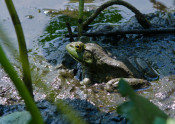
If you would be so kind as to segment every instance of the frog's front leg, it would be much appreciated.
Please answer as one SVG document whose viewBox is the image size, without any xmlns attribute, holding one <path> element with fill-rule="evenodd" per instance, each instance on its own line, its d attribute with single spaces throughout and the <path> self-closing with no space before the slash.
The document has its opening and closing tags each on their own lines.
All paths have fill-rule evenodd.
<svg viewBox="0 0 175 124">
<path fill-rule="evenodd" d="M 86 67 L 82 65 L 82 78 L 83 78 L 81 82 L 80 80 L 80 85 L 87 85 L 91 83 L 90 77 L 91 78 L 89 73 L 88 72 L 88 68 L 86 68 Z"/>
<path fill-rule="evenodd" d="M 137 89 L 141 89 L 145 88 L 149 86 L 149 82 L 147 80 L 135 78 L 122 78 L 126 81 L 132 86 Z M 105 89 L 110 92 L 114 91 L 116 89 L 121 78 L 115 78 L 111 80 L 106 83 Z"/>
<path fill-rule="evenodd" d="M 81 81 L 80 82 L 81 85 L 87 85 L 91 83 L 91 82 L 90 78 L 86 78 L 88 77 L 85 78 Z"/>
</svg>

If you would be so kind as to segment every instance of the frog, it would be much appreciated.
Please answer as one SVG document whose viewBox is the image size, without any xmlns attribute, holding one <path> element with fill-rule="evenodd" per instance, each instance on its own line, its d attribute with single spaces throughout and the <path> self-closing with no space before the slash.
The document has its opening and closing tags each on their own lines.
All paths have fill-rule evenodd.
<svg viewBox="0 0 175 124">
<path fill-rule="evenodd" d="M 117 87 L 117 84 L 121 78 L 122 78 L 127 81 L 130 85 L 135 86 L 149 86 L 149 82 L 148 80 L 144 78 L 143 74 L 135 68 L 129 60 L 125 60 L 119 59 L 112 57 L 111 53 L 102 48 L 101 46 L 94 42 L 84 43 L 80 41 L 76 41 L 78 42 L 72 42 L 66 45 L 66 49 L 70 56 L 80 63 L 82 66 L 83 79 L 80 83 L 81 85 L 85 85 L 94 83 L 99 83 L 106 82 L 106 84 L 105 88 L 109 91 Z M 156 75 L 153 70 L 148 69 L 144 61 L 140 60 L 141 59 L 136 59 L 137 62 L 143 64 L 142 68 L 142 72 L 144 70 L 146 74 L 147 73 L 149 72 L 153 77 L 157 77 L 157 73 Z"/>
</svg>

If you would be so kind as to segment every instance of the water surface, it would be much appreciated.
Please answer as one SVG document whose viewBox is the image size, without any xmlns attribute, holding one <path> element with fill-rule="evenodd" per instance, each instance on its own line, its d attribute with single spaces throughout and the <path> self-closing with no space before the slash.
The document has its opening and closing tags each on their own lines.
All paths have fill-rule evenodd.
<svg viewBox="0 0 175 124">
<path fill-rule="evenodd" d="M 15 0 L 13 1 L 19 16 L 24 32 L 28 48 L 32 48 L 33 46 L 33 41 L 35 41 L 44 31 L 46 24 L 50 21 L 50 17 L 45 14 L 44 15 L 43 9 L 47 8 L 48 9 L 52 9 L 63 10 L 67 8 L 68 7 L 72 9 L 77 9 L 78 7 L 78 0 L 24 0 L 26 1 L 20 0 Z M 0 24 L 2 24 L 4 29 L 15 45 L 16 43 L 16 37 L 14 29 L 12 24 L 11 19 L 8 13 L 4 0 L 1 0 L 0 3 Z M 149 0 L 125 0 L 130 3 L 138 9 L 143 13 L 148 13 L 153 12 L 157 9 L 154 8 L 153 2 L 152 4 Z M 88 0 L 88 3 L 85 3 L 85 8 L 86 10 L 95 9 L 103 3 L 107 1 L 108 0 Z M 124 7 L 120 6 L 119 7 L 122 11 L 121 13 L 123 14 L 124 18 L 128 18 L 132 16 L 134 14 Z M 159 2 L 163 2 L 162 3 L 169 8 L 175 7 L 174 6 L 174 0 L 169 0 L 165 2 L 164 0 L 159 0 Z M 32 19 L 28 19 L 28 15 L 32 15 L 33 17 Z"/>
</svg>

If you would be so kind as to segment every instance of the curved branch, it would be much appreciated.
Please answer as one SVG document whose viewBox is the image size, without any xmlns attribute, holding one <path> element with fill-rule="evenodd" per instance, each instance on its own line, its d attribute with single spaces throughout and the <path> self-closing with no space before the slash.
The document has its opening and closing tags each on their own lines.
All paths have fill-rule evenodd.
<svg viewBox="0 0 175 124">
<path fill-rule="evenodd" d="M 126 7 L 132 11 L 133 12 L 134 12 L 137 19 L 141 26 L 146 29 L 151 27 L 151 23 L 146 19 L 145 18 L 144 16 L 140 11 L 130 4 L 124 1 L 120 0 L 112 0 L 110 1 L 109 1 L 101 5 L 95 12 L 96 13 L 94 13 L 83 23 L 83 27 L 87 27 L 101 12 L 102 11 L 106 8 L 115 4 L 120 5 L 122 5 Z"/>
</svg>

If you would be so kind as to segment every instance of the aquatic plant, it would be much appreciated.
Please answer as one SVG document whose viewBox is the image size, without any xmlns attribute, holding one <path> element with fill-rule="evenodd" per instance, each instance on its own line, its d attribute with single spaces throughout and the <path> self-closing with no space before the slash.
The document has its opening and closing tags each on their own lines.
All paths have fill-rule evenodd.
<svg viewBox="0 0 175 124">
<path fill-rule="evenodd" d="M 33 92 L 32 83 L 30 69 L 28 58 L 26 45 L 24 36 L 22 27 L 20 23 L 20 21 L 14 6 L 12 0 L 5 0 L 6 4 L 12 20 L 16 33 L 17 39 L 18 39 L 18 43 L 20 55 L 20 59 L 22 64 L 23 80 L 31 95 L 33 98 Z"/>
<path fill-rule="evenodd" d="M 9 61 L 0 43 L 0 55 L 1 53 L 0 63 L 13 82 L 19 93 L 24 100 L 26 106 L 32 117 L 32 123 L 44 124 L 42 123 L 44 123 L 39 111 L 34 102 L 32 97 L 33 95 L 32 85 L 30 71 L 28 59 L 26 46 L 22 28 L 17 14 L 13 3 L 12 0 L 5 0 L 6 4 L 13 22 L 18 40 L 19 45 L 20 57 L 22 65 L 23 71 L 23 82 L 19 77 L 19 76 L 12 65 Z M 7 42 L 9 41 L 8 38 L 2 30 L 3 29 L 0 29 L 1 35 L 2 40 L 3 40 Z"/>
<path fill-rule="evenodd" d="M 27 108 L 30 113 L 32 117 L 32 122 L 35 123 L 39 124 L 43 124 L 43 120 L 38 109 L 35 104 L 28 90 L 24 84 L 24 83 L 19 77 L 19 76 L 12 65 L 9 61 L 4 52 L 4 49 L 3 51 L 1 44 L 0 46 L 0 55 L 1 55 L 0 59 L 0 63 L 13 82 L 19 93 L 22 98 L 23 98 Z M 0 33 L 4 34 L 1 29 L 0 28 Z M 8 38 L 0 37 L 4 39 L 1 40 L 4 40 Z"/>
<path fill-rule="evenodd" d="M 84 0 L 79 0 L 79 13 L 78 26 L 78 34 L 80 38 L 82 36 L 83 26 L 83 18 L 84 4 Z"/>
<path fill-rule="evenodd" d="M 28 111 L 30 112 L 32 119 L 31 118 L 30 123 L 35 124 L 43 124 L 44 122 L 39 110 L 36 105 L 32 96 L 33 96 L 33 91 L 31 86 L 32 86 L 30 70 L 28 58 L 26 45 L 24 36 L 21 24 L 16 11 L 13 3 L 12 0 L 5 0 L 7 6 L 14 25 L 16 33 L 18 39 L 20 56 L 21 61 L 22 65 L 23 71 L 24 80 L 22 81 L 13 66 L 8 59 L 2 47 L 2 44 L 0 44 L 0 55 L 1 55 L 0 59 L 0 63 L 3 68 L 10 78 L 14 84 L 19 93 L 19 95 L 23 98 Z M 72 122 L 72 123 L 81 124 L 85 124 L 85 121 L 80 118 L 76 118 L 77 116 L 76 112 L 70 107 L 66 106 L 63 102 L 58 103 L 54 103 L 56 104 L 58 109 L 67 116 L 68 120 Z M 24 119 L 25 115 L 24 116 L 17 116 L 21 114 L 22 113 L 13 113 L 7 117 L 5 116 L 3 119 L 7 120 L 6 119 L 10 121 L 11 117 L 12 117 L 15 115 L 20 122 Z M 7 36 L 3 31 L 2 27 L 0 27 L 0 33 L 1 41 L 2 39 L 5 44 L 5 42 L 10 43 L 10 41 Z M 30 118 L 29 116 L 31 116 L 28 114 L 26 114 L 26 116 Z M 13 45 L 11 48 L 14 50 Z"/>
<path fill-rule="evenodd" d="M 122 95 L 127 96 L 132 100 L 134 101 L 126 103 L 125 103 L 119 107 L 118 108 L 118 112 L 122 114 L 132 121 L 133 123 L 137 123 L 141 124 L 147 122 L 147 123 L 151 123 L 155 120 L 154 124 L 155 123 L 161 122 L 163 124 L 164 122 L 168 117 L 168 116 L 154 105 L 144 98 L 141 97 L 137 95 L 136 94 L 124 81 L 121 81 L 121 83 L 119 83 L 119 91 L 120 91 Z M 0 44 L 0 55 L 1 55 L 0 59 L 0 63 L 13 82 L 20 94 L 24 100 L 25 103 L 32 116 L 32 123 L 35 123 L 40 124 L 44 123 L 39 111 L 34 102 L 24 83 L 19 77 L 19 76 L 7 58 L 5 53 Z M 80 124 L 85 123 L 85 122 L 80 119 L 76 119 L 76 118 L 73 111 L 70 107 L 65 105 L 64 103 L 60 102 L 61 103 L 56 103 L 58 110 L 65 114 L 67 114 L 67 116 L 72 123 Z M 17 18 L 12 18 L 12 20 L 14 19 L 14 24 L 16 28 L 17 32 L 17 34 L 19 33 L 18 39 L 22 38 L 23 40 L 21 43 L 20 41 L 21 47 L 24 45 L 25 53 L 27 51 L 26 49 L 24 37 L 22 33 L 22 28 L 20 24 L 19 19 Z M 4 33 L 2 29 L 0 29 L 0 35 L 2 39 L 2 40 L 6 41 L 8 39 Z M 9 5 L 13 5 L 12 1 L 10 0 L 6 0 Z M 143 116 L 143 112 L 148 113 L 147 116 Z M 27 54 L 23 55 L 20 56 L 27 58 Z M 26 60 L 24 60 L 24 67 L 27 67 L 25 66 L 26 64 Z M 26 73 L 30 73 L 30 69 L 27 71 L 25 70 Z M 8 7 L 12 10 L 13 10 L 10 6 Z M 139 106 L 141 103 L 141 107 Z M 29 65 L 28 61 L 27 64 Z M 22 49 L 24 48 L 19 48 Z M 26 74 L 29 75 L 31 74 Z"/>
<path fill-rule="evenodd" d="M 171 124 L 175 123 L 175 120 L 167 117 L 169 116 L 167 115 L 155 105 L 152 103 L 147 99 L 137 94 L 131 87 L 127 82 L 122 79 L 121 79 L 118 85 L 118 90 L 121 95 L 125 97 L 129 97 L 130 100 L 126 102 L 121 104 L 121 105 L 117 107 L 117 112 L 127 118 L 131 123 L 136 124 Z"/>
<path fill-rule="evenodd" d="M 134 14 L 135 12 L 135 16 L 141 26 L 145 29 L 147 29 L 151 27 L 151 24 L 140 11 L 129 3 L 125 1 L 121 0 L 111 0 L 104 3 L 98 8 L 96 10 L 91 16 L 84 21 L 83 20 L 83 12 L 84 4 L 84 0 L 80 0 L 79 3 L 79 12 L 78 27 L 78 37 L 82 36 L 82 32 L 83 30 L 84 29 L 91 23 L 95 20 L 100 13 L 108 7 L 114 5 L 122 5 L 126 7 L 132 11 Z M 88 35 L 91 36 L 93 36 L 93 34 Z M 74 36 L 70 36 L 73 37 L 77 35 L 72 35 Z M 87 34 L 86 36 L 88 36 Z"/>
<path fill-rule="evenodd" d="M 94 33 L 96 32 L 90 33 L 84 33 L 80 35 L 86 36 L 90 36 L 88 37 L 95 36 L 113 36 L 122 34 L 173 34 L 175 30 L 174 28 L 158 29 L 149 29 L 151 26 L 151 24 L 139 10 L 129 3 L 125 1 L 121 0 L 111 0 L 104 3 L 99 7 L 90 15 L 89 16 L 83 23 L 83 29 L 85 29 L 90 24 L 94 22 L 94 20 L 98 19 L 100 14 L 107 8 L 110 6 L 115 5 L 122 5 L 129 9 L 134 13 L 136 18 L 139 23 L 144 29 L 125 30 L 117 30 L 110 32 L 104 32 L 98 33 L 100 32 Z M 79 34 L 73 34 L 72 37 L 79 37 Z M 152 2 L 157 3 L 157 1 L 152 0 Z M 103 20 L 104 17 L 103 16 L 101 20 Z M 67 37 L 68 37 L 68 35 L 64 35 Z M 160 4 L 162 3 L 158 3 L 158 5 Z"/>
</svg>

